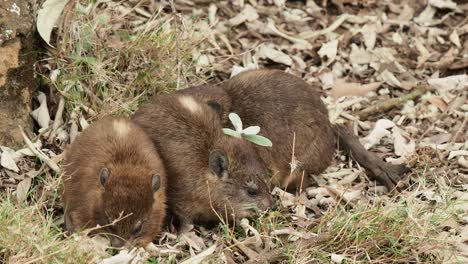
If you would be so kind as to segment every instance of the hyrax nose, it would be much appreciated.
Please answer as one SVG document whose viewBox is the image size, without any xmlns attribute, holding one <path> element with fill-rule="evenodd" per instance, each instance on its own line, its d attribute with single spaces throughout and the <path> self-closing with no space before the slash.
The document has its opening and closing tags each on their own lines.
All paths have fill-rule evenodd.
<svg viewBox="0 0 468 264">
<path fill-rule="evenodd" d="M 262 202 L 264 206 L 265 211 L 267 209 L 268 209 L 272 208 L 275 204 L 275 201 L 272 196 L 269 196 L 262 201 Z"/>
</svg>

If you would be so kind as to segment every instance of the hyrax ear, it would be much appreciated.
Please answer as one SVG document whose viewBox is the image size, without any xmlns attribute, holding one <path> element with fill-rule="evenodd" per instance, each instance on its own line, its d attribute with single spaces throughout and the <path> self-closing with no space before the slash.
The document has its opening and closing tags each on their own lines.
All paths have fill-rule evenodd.
<svg viewBox="0 0 468 264">
<path fill-rule="evenodd" d="M 109 170 L 106 168 L 102 168 L 100 171 L 100 181 L 102 186 L 105 187 L 105 185 L 107 181 L 109 174 Z"/>
<path fill-rule="evenodd" d="M 222 108 L 221 104 L 220 104 L 214 100 L 209 100 L 208 102 L 207 100 L 207 105 L 211 108 L 217 113 L 221 116 L 222 114 L 223 109 Z"/>
<path fill-rule="evenodd" d="M 210 152 L 209 160 L 209 164 L 210 168 L 214 174 L 221 178 L 226 177 L 228 174 L 228 165 L 229 165 L 227 156 L 224 152 L 217 150 Z"/>
<path fill-rule="evenodd" d="M 153 192 L 157 192 L 155 191 L 159 190 L 161 183 L 161 179 L 160 175 L 156 174 L 152 176 L 152 180 L 151 184 Z"/>
</svg>

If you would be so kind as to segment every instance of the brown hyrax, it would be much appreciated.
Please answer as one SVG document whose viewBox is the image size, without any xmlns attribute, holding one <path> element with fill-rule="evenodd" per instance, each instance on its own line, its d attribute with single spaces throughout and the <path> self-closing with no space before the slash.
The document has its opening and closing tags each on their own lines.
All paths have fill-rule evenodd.
<svg viewBox="0 0 468 264">
<path fill-rule="evenodd" d="M 191 223 L 217 222 L 222 218 L 232 220 L 252 216 L 259 210 L 264 210 L 272 206 L 273 201 L 265 180 L 267 173 L 267 169 L 255 151 L 252 143 L 226 135 L 222 132 L 222 128 L 218 114 L 210 107 L 190 96 L 166 94 L 156 96 L 137 111 L 132 118 L 151 138 L 157 147 L 164 162 L 168 173 L 168 203 L 169 209 L 176 217 L 183 232 Z"/>
<path fill-rule="evenodd" d="M 144 246 L 153 240 L 160 230 L 166 215 L 166 187 L 167 181 L 164 167 L 160 157 L 151 140 L 139 126 L 129 120 L 122 118 L 107 117 L 94 123 L 82 132 L 70 146 L 66 152 L 63 181 L 63 196 L 66 228 L 71 232 L 86 228 L 96 227 L 96 225 L 105 226 L 96 231 L 109 234 L 112 246 L 119 247 L 126 245 Z"/>
<path fill-rule="evenodd" d="M 192 87 L 176 92 L 181 94 L 192 95 L 204 102 L 215 106 L 221 114 L 224 126 L 230 126 L 230 122 L 226 117 L 229 112 L 237 113 L 245 126 L 260 126 L 262 135 L 270 139 L 273 144 L 272 148 L 255 146 L 257 151 L 272 173 L 273 184 L 290 189 L 309 186 L 311 182 L 309 175 L 321 173 L 330 163 L 335 153 L 335 136 L 328 116 L 328 112 L 320 97 L 319 90 L 297 77 L 277 70 L 252 70 L 240 74 L 218 85 L 207 85 L 196 87 Z"/>
</svg>

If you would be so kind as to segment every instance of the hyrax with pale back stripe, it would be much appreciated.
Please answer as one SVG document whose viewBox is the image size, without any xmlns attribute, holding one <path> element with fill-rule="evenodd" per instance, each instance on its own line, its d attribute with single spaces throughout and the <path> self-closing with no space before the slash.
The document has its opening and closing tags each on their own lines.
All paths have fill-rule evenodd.
<svg viewBox="0 0 468 264">
<path fill-rule="evenodd" d="M 239 115 L 245 126 L 259 125 L 261 129 L 260 133 L 270 139 L 273 143 L 273 148 L 255 147 L 262 159 L 272 172 L 273 184 L 293 190 L 310 186 L 313 182 L 309 174 L 318 174 L 325 170 L 333 158 L 336 148 L 336 137 L 341 148 L 347 150 L 356 161 L 368 171 L 369 176 L 386 185 L 389 190 L 393 189 L 398 182 L 408 170 L 404 165 L 394 165 L 386 163 L 364 148 L 355 136 L 348 132 L 346 127 L 336 124 L 332 126 L 329 120 L 328 112 L 320 97 L 322 90 L 318 87 L 310 85 L 300 78 L 277 70 L 251 70 L 239 74 L 231 79 L 216 85 L 206 85 L 186 88 L 175 92 L 182 95 L 191 95 L 211 106 L 220 113 L 223 124 L 227 127 L 231 126 L 226 114 L 233 111 Z"/>
<path fill-rule="evenodd" d="M 328 118 L 328 112 L 320 97 L 320 91 L 299 78 L 277 70 L 253 70 L 242 73 L 217 85 L 206 85 L 184 89 L 176 92 L 180 94 L 192 95 L 202 101 L 218 108 L 222 116 L 222 122 L 226 128 L 232 126 L 226 116 L 230 112 L 234 112 L 239 115 L 245 127 L 257 125 L 261 128 L 260 133 L 271 140 L 274 145 L 270 148 L 255 146 L 259 155 L 271 171 L 273 184 L 293 190 L 302 187 L 311 186 L 310 174 L 320 174 L 330 163 L 335 153 L 335 136 Z"/>
<path fill-rule="evenodd" d="M 170 94 L 156 96 L 140 108 L 131 119 L 142 127 L 151 138 L 158 149 L 166 167 L 168 175 L 168 207 L 178 221 L 182 232 L 192 223 L 206 223 L 219 222 L 221 217 L 230 220 L 252 216 L 259 210 L 265 210 L 274 204 L 266 182 L 267 169 L 255 151 L 253 144 L 247 141 L 225 135 L 222 131 L 220 119 L 215 111 L 206 104 L 191 96 L 182 96 Z"/>
<path fill-rule="evenodd" d="M 140 127 L 128 119 L 113 117 L 108 117 L 95 122 L 85 129 L 67 149 L 65 158 L 62 195 L 64 204 L 66 228 L 71 232 L 99 226 L 105 226 L 97 230 L 98 233 L 107 233 L 111 241 L 112 246 L 119 247 L 126 245 L 144 246 L 153 240 L 160 231 L 166 215 L 166 186 L 167 182 L 165 170 L 160 157 L 151 140 Z"/>
</svg>

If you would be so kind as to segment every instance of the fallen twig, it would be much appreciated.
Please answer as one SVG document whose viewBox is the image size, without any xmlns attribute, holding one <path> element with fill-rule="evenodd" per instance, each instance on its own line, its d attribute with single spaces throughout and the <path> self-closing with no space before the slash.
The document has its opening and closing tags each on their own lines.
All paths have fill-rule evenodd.
<svg viewBox="0 0 468 264">
<path fill-rule="evenodd" d="M 51 143 L 61 122 L 65 103 L 65 100 L 63 96 L 61 96 L 60 99 L 55 117 L 52 127 L 52 129 L 49 134 L 48 141 L 50 143 Z"/>
<path fill-rule="evenodd" d="M 358 117 L 362 120 L 364 120 L 370 116 L 377 113 L 385 112 L 404 103 L 417 97 L 422 95 L 427 92 L 427 88 L 423 86 L 418 86 L 414 91 L 406 95 L 397 98 L 393 98 L 388 100 L 383 100 L 376 103 L 359 112 Z"/>
<path fill-rule="evenodd" d="M 34 146 L 34 145 L 27 136 L 24 131 L 21 125 L 19 128 L 23 137 L 24 141 L 33 154 L 48 165 L 55 173 L 60 174 L 61 171 L 57 164 L 48 157 Z"/>
</svg>

